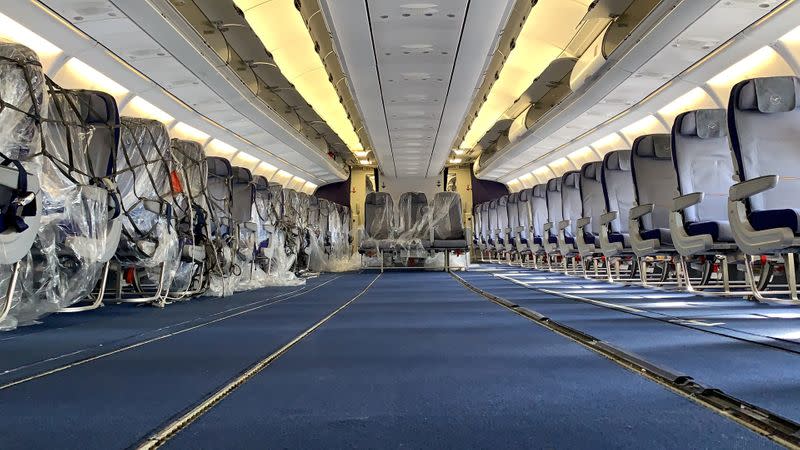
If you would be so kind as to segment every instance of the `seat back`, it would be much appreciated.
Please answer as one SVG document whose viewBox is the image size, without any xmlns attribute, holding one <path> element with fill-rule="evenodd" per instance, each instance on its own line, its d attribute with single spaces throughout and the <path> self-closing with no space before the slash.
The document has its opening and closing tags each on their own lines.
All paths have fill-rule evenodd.
<svg viewBox="0 0 800 450">
<path fill-rule="evenodd" d="M 231 188 L 231 178 L 233 174 L 233 169 L 229 160 L 221 157 L 207 157 L 208 173 L 207 191 L 208 193 L 211 219 L 211 229 L 213 237 L 224 238 L 232 232 L 233 220 L 232 206 L 233 198 Z"/>
<path fill-rule="evenodd" d="M 401 194 L 398 203 L 398 239 L 429 239 L 428 215 L 428 203 L 426 195 L 420 192 L 408 192 Z"/>
<path fill-rule="evenodd" d="M 671 137 L 668 133 L 641 136 L 634 141 L 631 153 L 631 169 L 634 185 L 636 205 L 653 204 L 654 208 L 652 214 L 645 215 L 641 219 L 642 230 L 663 229 L 669 229 L 669 216 L 676 191 L 676 182 L 672 160 Z"/>
<path fill-rule="evenodd" d="M 231 184 L 232 196 L 231 213 L 233 218 L 236 223 L 241 223 L 253 221 L 252 213 L 255 202 L 255 187 L 253 184 L 253 178 L 250 170 L 242 167 L 234 166 L 232 170 Z"/>
<path fill-rule="evenodd" d="M 481 212 L 482 204 L 476 204 L 473 208 L 473 242 L 477 244 L 482 241 L 482 235 Z"/>
<path fill-rule="evenodd" d="M 558 222 L 563 221 L 563 204 L 561 195 L 562 183 L 562 177 L 558 177 L 549 180 L 547 183 L 546 194 L 548 222 L 554 223 L 553 224 L 552 232 L 555 233 Z"/>
<path fill-rule="evenodd" d="M 309 203 L 307 215 L 307 224 L 308 228 L 315 231 L 319 231 L 319 224 L 320 210 L 319 199 L 315 196 L 309 196 Z"/>
<path fill-rule="evenodd" d="M 497 233 L 498 227 L 498 200 L 494 199 L 489 202 L 488 213 L 488 229 L 490 238 L 494 239 Z"/>
<path fill-rule="evenodd" d="M 491 239 L 491 235 L 490 212 L 490 202 L 485 202 L 481 204 L 481 236 L 484 243 L 488 243 Z"/>
<path fill-rule="evenodd" d="M 595 235 L 599 235 L 599 230 L 600 216 L 604 213 L 605 205 L 601 180 L 602 166 L 602 161 L 597 161 L 584 164 L 581 169 L 580 174 L 580 188 L 582 216 L 590 218 L 590 223 L 584 227 L 584 232 Z"/>
<path fill-rule="evenodd" d="M 518 197 L 517 214 L 518 212 L 518 223 L 522 230 L 519 234 L 522 240 L 526 240 L 530 239 L 530 228 L 532 224 L 533 188 L 528 188 L 519 192 Z"/>
<path fill-rule="evenodd" d="M 270 201 L 269 182 L 265 177 L 258 175 L 253 177 L 254 199 L 253 211 L 252 215 L 258 230 L 258 234 L 257 243 L 258 247 L 266 247 L 269 239 L 271 230 L 270 213 Z"/>
<path fill-rule="evenodd" d="M 274 182 L 270 182 L 268 187 L 269 191 L 270 205 L 270 214 L 271 222 L 274 226 L 278 226 L 282 219 L 284 209 L 283 188 L 281 184 Z"/>
<path fill-rule="evenodd" d="M 634 187 L 631 172 L 631 152 L 627 150 L 619 150 L 607 153 L 604 157 L 601 174 L 601 178 L 606 212 L 617 212 L 617 218 L 610 223 L 610 232 L 628 234 L 629 213 L 634 204 Z"/>
<path fill-rule="evenodd" d="M 324 244 L 330 231 L 330 202 L 326 199 L 321 198 L 319 201 L 319 229 L 321 242 Z"/>
<path fill-rule="evenodd" d="M 283 216 L 288 229 L 294 229 L 297 227 L 299 216 L 299 199 L 295 190 L 288 188 L 282 188 L 283 208 Z"/>
<path fill-rule="evenodd" d="M 685 195 L 700 191 L 705 194 L 702 203 L 683 210 L 683 218 L 685 223 L 705 221 L 728 222 L 727 201 L 728 191 L 733 182 L 734 171 L 727 134 L 726 113 L 725 109 L 704 109 L 682 113 L 676 117 L 671 135 L 673 164 L 677 178 L 677 187 L 679 195 Z"/>
<path fill-rule="evenodd" d="M 434 197 L 432 209 L 432 221 L 434 240 L 464 240 L 465 236 L 462 219 L 462 214 L 461 199 L 459 194 L 455 192 L 437 192 Z"/>
<path fill-rule="evenodd" d="M 547 183 L 537 185 L 532 188 L 532 192 L 531 203 L 530 202 L 532 223 L 531 224 L 533 236 L 530 238 L 542 238 L 544 234 L 543 225 L 548 222 L 547 188 Z"/>
<path fill-rule="evenodd" d="M 372 192 L 367 194 L 365 201 L 365 239 L 388 239 L 391 237 L 394 224 L 393 215 L 393 202 L 390 194 L 383 192 Z"/>
<path fill-rule="evenodd" d="M 507 208 L 508 218 L 508 226 L 512 231 L 512 236 L 516 236 L 516 231 L 520 225 L 519 214 L 519 193 L 513 193 L 508 196 Z"/>
<path fill-rule="evenodd" d="M 496 228 L 504 238 L 507 236 L 506 230 L 509 225 L 509 218 L 508 205 L 509 195 L 504 195 L 497 199 L 496 214 L 497 219 Z"/>
<path fill-rule="evenodd" d="M 747 199 L 746 204 L 750 212 L 769 210 L 798 210 L 798 198 L 800 194 L 800 183 L 793 181 L 798 175 L 800 164 L 800 153 L 797 146 L 800 139 L 800 79 L 794 76 L 757 78 L 742 81 L 732 88 L 728 109 L 728 128 L 734 161 L 734 169 L 739 182 L 769 175 L 777 175 L 783 179 L 776 187 Z"/>
<path fill-rule="evenodd" d="M 562 175 L 561 191 L 562 211 L 563 220 L 570 220 L 570 225 L 564 230 L 566 236 L 571 237 L 577 236 L 577 221 L 582 217 L 582 207 L 580 187 L 580 182 L 581 176 L 580 171 L 570 171 Z"/>
<path fill-rule="evenodd" d="M 179 203 L 179 209 L 184 210 L 190 207 L 186 202 L 199 207 L 207 211 L 208 207 L 206 196 L 206 188 L 208 168 L 205 155 L 200 144 L 198 142 L 176 139 L 171 140 L 172 153 L 176 168 L 179 184 L 183 199 Z"/>
</svg>

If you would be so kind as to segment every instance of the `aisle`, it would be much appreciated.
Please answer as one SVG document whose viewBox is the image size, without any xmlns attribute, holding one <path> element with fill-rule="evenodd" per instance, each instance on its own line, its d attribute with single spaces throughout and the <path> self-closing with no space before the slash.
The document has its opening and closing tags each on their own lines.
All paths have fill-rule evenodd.
<svg viewBox="0 0 800 450">
<path fill-rule="evenodd" d="M 441 273 L 386 273 L 370 291 L 167 442 L 166 448 L 487 448 L 733 448 L 757 448 L 775 445 L 766 439 L 590 351 L 468 291 L 448 275 Z"/>
</svg>

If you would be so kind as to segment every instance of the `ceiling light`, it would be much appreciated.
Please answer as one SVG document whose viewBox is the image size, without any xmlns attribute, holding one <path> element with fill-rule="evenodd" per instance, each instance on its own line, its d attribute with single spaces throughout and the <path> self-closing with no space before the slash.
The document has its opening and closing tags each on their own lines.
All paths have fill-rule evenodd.
<svg viewBox="0 0 800 450">
<path fill-rule="evenodd" d="M 345 143 L 351 151 L 364 149 L 334 86 L 330 81 L 322 60 L 315 50 L 315 45 L 310 35 L 303 18 L 292 0 L 233 0 L 237 7 L 242 10 L 247 21 L 264 46 L 272 55 L 277 65 L 283 74 L 302 96 Z"/>
<path fill-rule="evenodd" d="M 452 164 L 458 164 L 462 162 L 462 159 L 460 158 L 452 158 L 448 161 Z"/>
<path fill-rule="evenodd" d="M 366 159 L 363 159 L 359 160 L 359 163 L 363 165 L 368 165 L 370 164 L 370 160 Z"/>
<path fill-rule="evenodd" d="M 172 122 L 175 118 L 142 98 L 138 96 L 132 99 L 125 107 L 123 111 L 124 114 L 133 116 L 157 120 L 167 124 Z"/>
<path fill-rule="evenodd" d="M 182 122 L 178 122 L 171 130 L 171 134 L 176 137 L 183 139 L 193 140 L 198 142 L 203 143 L 209 139 L 210 135 L 201 131 Z"/>
<path fill-rule="evenodd" d="M 60 48 L 6 16 L 0 13 L 0 36 L 10 41 L 22 44 L 34 51 L 41 59 L 48 58 L 58 55 L 63 51 Z"/>
<path fill-rule="evenodd" d="M 119 84 L 105 75 L 78 59 L 73 57 L 65 64 L 65 68 L 70 76 L 79 81 L 79 85 L 84 89 L 90 89 L 103 91 L 109 93 L 118 100 L 129 93 L 129 90 Z"/>
<path fill-rule="evenodd" d="M 454 148 L 453 153 L 460 156 L 466 153 L 466 150 L 462 149 L 455 149 Z"/>
<path fill-rule="evenodd" d="M 470 125 L 460 147 L 465 148 L 473 148 L 504 112 L 516 101 L 551 62 L 561 55 L 570 42 L 587 10 L 591 0 L 540 0 L 532 8 L 515 41 L 515 46 L 510 52 L 477 115 Z"/>
<path fill-rule="evenodd" d="M 356 151 L 352 153 L 359 158 L 365 158 L 368 156 L 369 152 L 367 151 Z"/>
</svg>

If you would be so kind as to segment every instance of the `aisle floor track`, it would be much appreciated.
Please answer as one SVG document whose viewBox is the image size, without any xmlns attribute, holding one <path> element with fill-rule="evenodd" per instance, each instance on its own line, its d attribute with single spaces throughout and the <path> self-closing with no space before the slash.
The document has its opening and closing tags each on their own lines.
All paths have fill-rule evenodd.
<svg viewBox="0 0 800 450">
<path fill-rule="evenodd" d="M 152 429 L 224 384 L 255 361 L 272 352 L 359 292 L 373 279 L 374 275 L 350 274 L 337 279 L 315 291 L 295 295 L 285 301 L 261 308 L 144 346 L 122 352 L 15 386 L 0 391 L 0 410 L 4 419 L 0 422 L 0 434 L 3 438 L 2 448 L 48 448 L 103 449 L 124 448 L 141 439 Z"/>
<path fill-rule="evenodd" d="M 0 335 L 0 386 L 17 379 L 145 341 L 154 339 L 236 314 L 241 311 L 267 303 L 278 302 L 297 293 L 313 289 L 334 279 L 338 276 L 329 274 L 310 279 L 302 286 L 271 287 L 242 293 L 226 298 L 203 297 L 169 305 L 167 310 L 146 305 L 109 304 L 99 309 L 78 314 L 55 314 L 42 319 L 42 323 L 22 328 Z"/>
<path fill-rule="evenodd" d="M 536 448 L 759 448 L 775 446 L 772 442 L 571 341 L 479 297 L 444 273 L 387 273 L 362 297 L 167 442 L 165 448 Z"/>
<path fill-rule="evenodd" d="M 772 340 L 768 338 L 745 340 L 742 335 L 726 335 L 704 330 L 702 326 L 673 323 L 618 309 L 608 308 L 535 290 L 541 287 L 523 286 L 495 276 L 490 272 L 469 271 L 458 275 L 471 285 L 542 315 L 559 323 L 581 331 L 621 349 L 637 355 L 650 363 L 684 374 L 708 387 L 715 388 L 746 402 L 753 404 L 796 422 L 800 422 L 800 354 L 768 345 Z M 593 294 L 584 293 L 584 297 L 595 298 Z M 583 281 L 573 279 L 575 286 Z"/>
</svg>

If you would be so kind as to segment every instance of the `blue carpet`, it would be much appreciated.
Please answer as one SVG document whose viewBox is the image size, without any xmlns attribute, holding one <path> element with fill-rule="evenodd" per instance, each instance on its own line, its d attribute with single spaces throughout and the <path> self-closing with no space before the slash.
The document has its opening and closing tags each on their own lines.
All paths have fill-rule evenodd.
<svg viewBox="0 0 800 450">
<path fill-rule="evenodd" d="M 677 370 L 694 378 L 705 385 L 715 387 L 743 400 L 773 411 L 795 421 L 800 420 L 800 355 L 744 341 L 705 332 L 538 292 L 483 273 L 472 272 L 462 276 L 480 288 L 534 310 L 558 322 L 582 331 L 616 346 L 644 357 L 650 362 Z"/>
<path fill-rule="evenodd" d="M 354 274 L 345 276 L 314 292 L 146 346 L 120 353 L 0 392 L 0 410 L 4 419 L 0 422 L 3 449 L 32 448 L 103 449 L 125 448 L 144 436 L 155 427 L 224 383 L 246 367 L 275 350 L 360 291 L 375 276 Z"/>
<path fill-rule="evenodd" d="M 746 448 L 772 447 L 769 441 L 708 410 L 694 404 L 580 346 L 467 291 L 447 275 L 439 273 L 392 273 L 384 275 L 366 295 L 347 308 L 167 443 L 167 448 L 181 449 L 252 448 Z"/>
<path fill-rule="evenodd" d="M 246 309 L 274 297 L 284 295 L 304 288 L 299 287 L 271 287 L 242 293 L 226 298 L 205 297 L 174 303 L 161 310 L 148 305 L 110 304 L 96 310 L 73 314 L 57 314 L 46 317 L 41 324 L 20 328 L 11 332 L 0 334 L 0 384 L 98 354 L 161 335 L 167 334 Z M 310 289 L 335 277 L 329 275 L 308 280 L 305 289 Z"/>
</svg>

